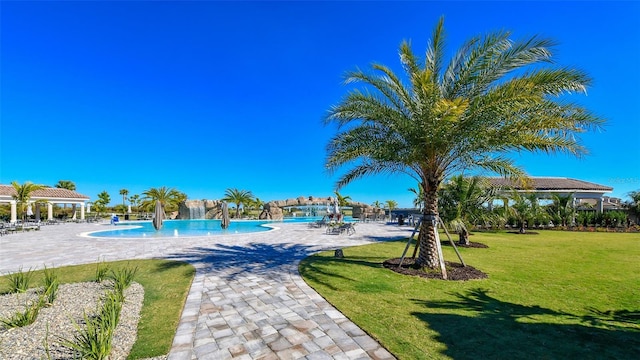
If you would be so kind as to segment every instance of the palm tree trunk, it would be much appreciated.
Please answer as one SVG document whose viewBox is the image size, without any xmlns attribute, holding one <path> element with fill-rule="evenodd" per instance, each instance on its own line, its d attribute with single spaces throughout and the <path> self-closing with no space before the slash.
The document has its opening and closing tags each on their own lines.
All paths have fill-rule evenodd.
<svg viewBox="0 0 640 360">
<path fill-rule="evenodd" d="M 421 268 L 437 269 L 439 266 L 439 257 L 437 249 L 436 238 L 435 232 L 437 231 L 436 223 L 431 220 L 438 215 L 436 186 L 432 186 L 430 187 L 425 187 L 425 205 L 423 209 L 423 220 L 421 224 L 418 240 L 420 249 L 416 265 Z"/>
<path fill-rule="evenodd" d="M 470 244 L 469 237 L 469 233 L 467 229 L 466 228 L 462 228 L 459 232 L 458 234 L 459 236 L 459 244 L 462 245 L 468 245 Z"/>
</svg>

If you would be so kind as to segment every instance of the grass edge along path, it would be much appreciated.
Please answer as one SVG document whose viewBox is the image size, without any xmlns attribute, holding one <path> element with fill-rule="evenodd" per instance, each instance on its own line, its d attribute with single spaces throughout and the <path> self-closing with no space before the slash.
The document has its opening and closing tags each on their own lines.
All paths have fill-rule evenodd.
<svg viewBox="0 0 640 360">
<path fill-rule="evenodd" d="M 138 325 L 137 338 L 127 359 L 139 359 L 166 355 L 170 350 L 189 291 L 196 272 L 195 267 L 185 262 L 153 259 L 151 260 L 129 260 L 78 265 L 60 267 L 56 268 L 48 266 L 49 270 L 55 269 L 61 283 L 75 283 L 95 280 L 97 266 L 104 266 L 114 270 L 125 268 L 138 268 L 134 281 L 139 283 L 145 288 L 144 300 Z M 30 287 L 39 286 L 44 275 L 44 270 L 34 270 Z M 0 293 L 5 293 L 8 289 L 7 275 L 0 277 Z"/>
<path fill-rule="evenodd" d="M 304 259 L 299 266 L 300 273 L 306 282 L 339 310 L 400 359 L 454 359 L 477 358 L 508 359 L 541 358 L 572 358 L 591 359 L 614 358 L 640 358 L 640 234 L 626 233 L 586 233 L 551 231 L 542 231 L 536 235 L 520 235 L 503 232 L 474 234 L 470 240 L 488 245 L 488 249 L 460 248 L 464 261 L 488 274 L 488 279 L 465 281 L 430 280 L 398 274 L 382 267 L 382 261 L 402 255 L 406 240 L 343 248 L 345 259 L 334 258 L 332 251 L 323 252 Z M 458 261 L 451 246 L 443 246 L 445 260 Z"/>
</svg>

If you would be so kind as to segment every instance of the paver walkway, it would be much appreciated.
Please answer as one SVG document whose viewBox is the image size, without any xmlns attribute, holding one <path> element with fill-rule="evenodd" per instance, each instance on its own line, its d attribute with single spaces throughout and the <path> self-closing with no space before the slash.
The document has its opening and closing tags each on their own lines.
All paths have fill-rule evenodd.
<svg viewBox="0 0 640 360">
<path fill-rule="evenodd" d="M 21 268 L 38 268 L 127 259 L 160 258 L 188 261 L 196 267 L 197 271 L 185 305 L 169 356 L 169 360 L 214 359 L 394 359 L 391 354 L 322 298 L 302 280 L 297 270 L 300 259 L 318 251 L 406 237 L 410 234 L 410 228 L 371 223 L 356 225 L 357 231 L 355 235 L 326 235 L 323 229 L 310 229 L 303 223 L 276 223 L 277 229 L 269 232 L 188 238 L 182 237 L 155 239 L 115 239 L 80 237 L 81 233 L 111 228 L 108 224 L 69 224 L 44 226 L 39 230 L 0 237 L 0 273 L 14 272 Z"/>
</svg>

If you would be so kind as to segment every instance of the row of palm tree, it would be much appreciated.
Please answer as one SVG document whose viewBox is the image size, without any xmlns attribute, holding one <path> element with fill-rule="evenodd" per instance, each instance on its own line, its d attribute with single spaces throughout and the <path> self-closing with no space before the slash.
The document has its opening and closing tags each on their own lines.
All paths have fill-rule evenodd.
<svg viewBox="0 0 640 360">
<path fill-rule="evenodd" d="M 235 217 L 238 218 L 240 217 L 240 210 L 242 206 L 243 211 L 259 210 L 264 206 L 264 202 L 257 197 L 255 197 L 251 191 L 234 188 L 230 188 L 225 191 L 225 195 L 222 199 L 222 201 L 235 204 Z"/>
</svg>

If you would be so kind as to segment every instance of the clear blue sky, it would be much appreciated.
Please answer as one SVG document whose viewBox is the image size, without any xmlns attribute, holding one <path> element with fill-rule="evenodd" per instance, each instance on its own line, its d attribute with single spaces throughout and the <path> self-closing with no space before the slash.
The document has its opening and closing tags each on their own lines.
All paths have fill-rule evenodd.
<svg viewBox="0 0 640 360">
<path fill-rule="evenodd" d="M 640 26 L 640 2 L 578 1 L 512 2 L 282 2 L 58 1 L 1 1 L 1 55 L 0 184 L 29 181 L 52 186 L 60 180 L 75 181 L 78 191 L 96 200 L 98 192 L 109 191 L 113 204 L 121 203 L 120 189 L 128 189 L 131 196 L 153 187 L 168 186 L 184 192 L 192 199 L 220 199 L 228 187 L 249 190 L 264 201 L 303 196 L 332 196 L 337 176 L 324 171 L 325 145 L 336 129 L 321 122 L 327 110 L 347 93 L 341 81 L 345 71 L 379 62 L 401 73 L 397 49 L 403 39 L 411 39 L 415 53 L 423 54 L 433 26 L 444 15 L 450 53 L 469 37 L 497 30 L 512 30 L 515 39 L 537 34 L 557 40 L 556 63 L 586 70 L 595 80 L 587 95 L 573 98 L 609 120 L 605 131 L 581 136 L 592 155 L 580 160 L 564 155 L 513 155 L 531 176 L 572 177 L 613 187 L 612 196 L 624 197 L 629 191 L 640 190 Z M 413 198 L 407 188 L 417 186 L 411 178 L 382 176 L 361 179 L 342 189 L 341 193 L 361 202 L 396 200 L 402 208 L 410 206 Z"/>
</svg>

